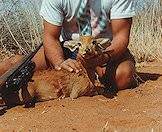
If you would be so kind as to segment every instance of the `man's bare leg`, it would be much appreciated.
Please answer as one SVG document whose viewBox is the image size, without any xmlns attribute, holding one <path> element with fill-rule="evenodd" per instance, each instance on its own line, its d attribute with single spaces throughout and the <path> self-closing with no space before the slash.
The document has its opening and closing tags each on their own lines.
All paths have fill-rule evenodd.
<svg viewBox="0 0 162 132">
<path fill-rule="evenodd" d="M 19 61 L 23 58 L 23 55 L 16 55 L 12 57 L 8 59 L 7 59 L 0 63 L 0 76 L 3 74 L 12 67 Z M 44 52 L 44 48 L 42 47 L 36 54 L 32 60 L 34 63 L 35 61 L 36 66 L 35 70 L 40 70 L 47 69 L 48 67 L 46 61 Z"/>
<path fill-rule="evenodd" d="M 133 62 L 129 60 L 128 60 L 126 61 L 125 61 L 119 64 L 116 71 L 115 79 L 116 85 L 117 83 L 118 90 L 123 90 L 131 87 L 132 82 L 133 84 L 135 71 L 135 66 Z"/>
<path fill-rule="evenodd" d="M 8 70 L 19 61 L 23 58 L 22 57 L 21 55 L 16 55 L 12 57 L 1 62 L 0 65 L 0 76 L 6 72 Z"/>
<path fill-rule="evenodd" d="M 134 62 L 131 61 L 131 60 L 127 60 L 122 62 L 117 66 L 117 68 L 115 72 L 114 79 L 113 81 L 115 82 L 118 89 L 118 90 L 122 90 L 126 89 L 130 87 L 133 81 L 133 78 L 135 73 L 135 69 Z M 97 67 L 96 70 L 99 76 L 99 77 L 103 77 L 104 74 L 105 76 L 106 72 L 106 68 Z M 113 74 L 111 73 L 106 73 L 109 74 Z"/>
<path fill-rule="evenodd" d="M 34 63 L 35 61 L 36 66 L 35 70 L 43 70 L 48 68 L 48 66 L 46 58 L 44 52 L 44 48 L 42 47 L 36 54 L 32 60 Z"/>
</svg>

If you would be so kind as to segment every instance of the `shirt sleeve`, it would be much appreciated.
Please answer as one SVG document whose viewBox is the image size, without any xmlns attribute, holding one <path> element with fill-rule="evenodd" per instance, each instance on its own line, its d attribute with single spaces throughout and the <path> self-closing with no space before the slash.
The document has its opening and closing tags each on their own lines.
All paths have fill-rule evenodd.
<svg viewBox="0 0 162 132">
<path fill-rule="evenodd" d="M 135 10 L 134 3 L 133 1 L 135 0 L 113 0 L 112 7 L 110 13 L 111 11 L 110 15 L 110 19 L 114 19 L 127 18 L 133 17 L 135 14 Z"/>
<path fill-rule="evenodd" d="M 40 17 L 41 15 L 43 19 L 52 24 L 57 26 L 61 26 L 63 22 L 64 18 L 63 13 L 62 0 L 43 0 L 41 7 L 40 13 Z"/>
</svg>

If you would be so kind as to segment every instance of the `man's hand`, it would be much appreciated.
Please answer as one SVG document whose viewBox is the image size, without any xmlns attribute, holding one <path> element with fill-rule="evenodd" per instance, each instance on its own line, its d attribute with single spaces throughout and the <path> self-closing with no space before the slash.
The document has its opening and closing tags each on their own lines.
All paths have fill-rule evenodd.
<svg viewBox="0 0 162 132">
<path fill-rule="evenodd" d="M 84 56 L 85 61 L 87 64 L 88 65 L 92 67 L 101 66 L 106 63 L 111 59 L 111 53 L 114 51 L 105 51 L 107 50 L 103 51 L 102 53 L 98 54 L 97 53 L 93 54 L 88 54 Z"/>
<path fill-rule="evenodd" d="M 68 58 L 70 59 L 68 59 L 64 61 L 59 65 L 55 65 L 55 69 L 58 70 L 64 69 L 70 72 L 74 72 L 79 73 L 77 72 L 81 71 L 80 65 L 79 64 L 76 60 L 72 59 Z"/>
<path fill-rule="evenodd" d="M 132 18 L 127 18 L 125 19 L 117 19 L 111 20 L 111 25 L 113 37 L 113 40 L 111 41 L 111 45 L 106 48 L 105 51 L 100 52 L 101 54 L 92 53 L 85 55 L 86 62 L 90 64 L 90 66 L 100 66 L 104 64 L 109 61 L 110 57 L 113 60 L 117 60 L 127 49 L 128 44 L 129 42 L 129 38 L 132 21 Z"/>
</svg>

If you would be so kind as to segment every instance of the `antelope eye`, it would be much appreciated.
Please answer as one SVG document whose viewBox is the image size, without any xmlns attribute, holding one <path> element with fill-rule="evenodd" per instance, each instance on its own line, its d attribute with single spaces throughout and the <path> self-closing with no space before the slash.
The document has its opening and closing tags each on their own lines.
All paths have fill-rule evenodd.
<svg viewBox="0 0 162 132">
<path fill-rule="evenodd" d="M 92 43 L 93 45 L 97 44 L 97 41 L 95 39 Z"/>
<path fill-rule="evenodd" d="M 81 43 L 78 43 L 79 46 L 81 46 Z"/>
</svg>

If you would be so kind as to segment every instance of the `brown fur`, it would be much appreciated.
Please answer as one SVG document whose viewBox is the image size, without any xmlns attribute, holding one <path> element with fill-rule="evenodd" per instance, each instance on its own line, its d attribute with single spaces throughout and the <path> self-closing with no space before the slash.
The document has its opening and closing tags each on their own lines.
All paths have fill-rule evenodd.
<svg viewBox="0 0 162 132">
<path fill-rule="evenodd" d="M 54 70 L 51 69 L 39 71 L 35 72 L 35 73 L 32 79 L 33 81 L 28 83 L 28 87 L 23 87 L 19 93 L 20 94 L 15 95 L 15 93 L 11 95 L 9 95 L 5 98 L 5 102 L 10 105 L 17 104 L 28 103 L 34 99 L 38 102 L 39 101 L 45 101 L 53 99 L 56 99 L 60 97 L 69 97 L 73 99 L 74 99 L 80 96 L 93 94 L 94 90 L 94 80 L 92 79 L 94 74 L 94 69 L 88 69 L 83 67 L 81 63 L 80 64 L 81 69 L 82 67 L 82 71 L 78 73 L 71 73 L 63 69 L 59 71 Z M 4 73 L 7 69 L 16 63 L 22 57 L 18 56 L 14 57 L 16 58 L 12 58 L 7 61 L 1 63 L 0 66 L 0 73 Z M 78 52 L 82 55 L 87 52 L 81 52 L 81 50 L 89 48 L 92 50 L 96 50 L 92 43 L 93 39 L 92 37 L 83 37 L 85 38 L 81 38 L 82 44 L 86 44 L 80 47 L 80 52 Z M 6 63 L 10 65 L 6 67 L 5 67 Z M 37 53 L 38 57 L 36 58 L 41 58 L 38 56 L 41 56 Z M 98 42 L 102 41 L 98 39 Z M 5 68 L 5 70 L 4 71 L 4 66 Z"/>
<path fill-rule="evenodd" d="M 34 77 L 33 75 L 32 81 L 28 83 L 28 87 L 26 87 L 22 88 L 17 96 L 15 94 L 13 95 L 9 95 L 5 100 L 6 104 L 10 105 L 19 104 L 24 104 L 28 103 L 34 99 L 35 99 L 36 102 L 42 101 L 46 101 L 54 99 L 57 99 L 61 97 L 69 97 L 73 99 L 75 99 L 78 97 L 85 95 L 90 95 L 92 94 L 94 90 L 94 86 L 90 80 L 84 67 L 80 64 L 81 68 L 82 66 L 82 71 L 81 71 L 78 73 L 71 73 L 65 70 L 55 71 L 57 70 L 52 69 L 44 70 L 35 72 Z"/>
<path fill-rule="evenodd" d="M 34 82 L 29 83 L 29 85 L 28 90 L 29 90 L 31 95 L 37 97 L 38 101 L 42 101 L 52 99 L 57 98 L 61 96 L 69 97 L 69 96 L 73 99 L 86 94 L 93 90 L 93 85 L 90 80 L 84 68 L 82 67 L 83 70 L 78 73 L 71 73 L 65 70 L 55 71 L 57 70 L 50 70 L 52 69 L 36 72 L 33 78 Z"/>
</svg>

